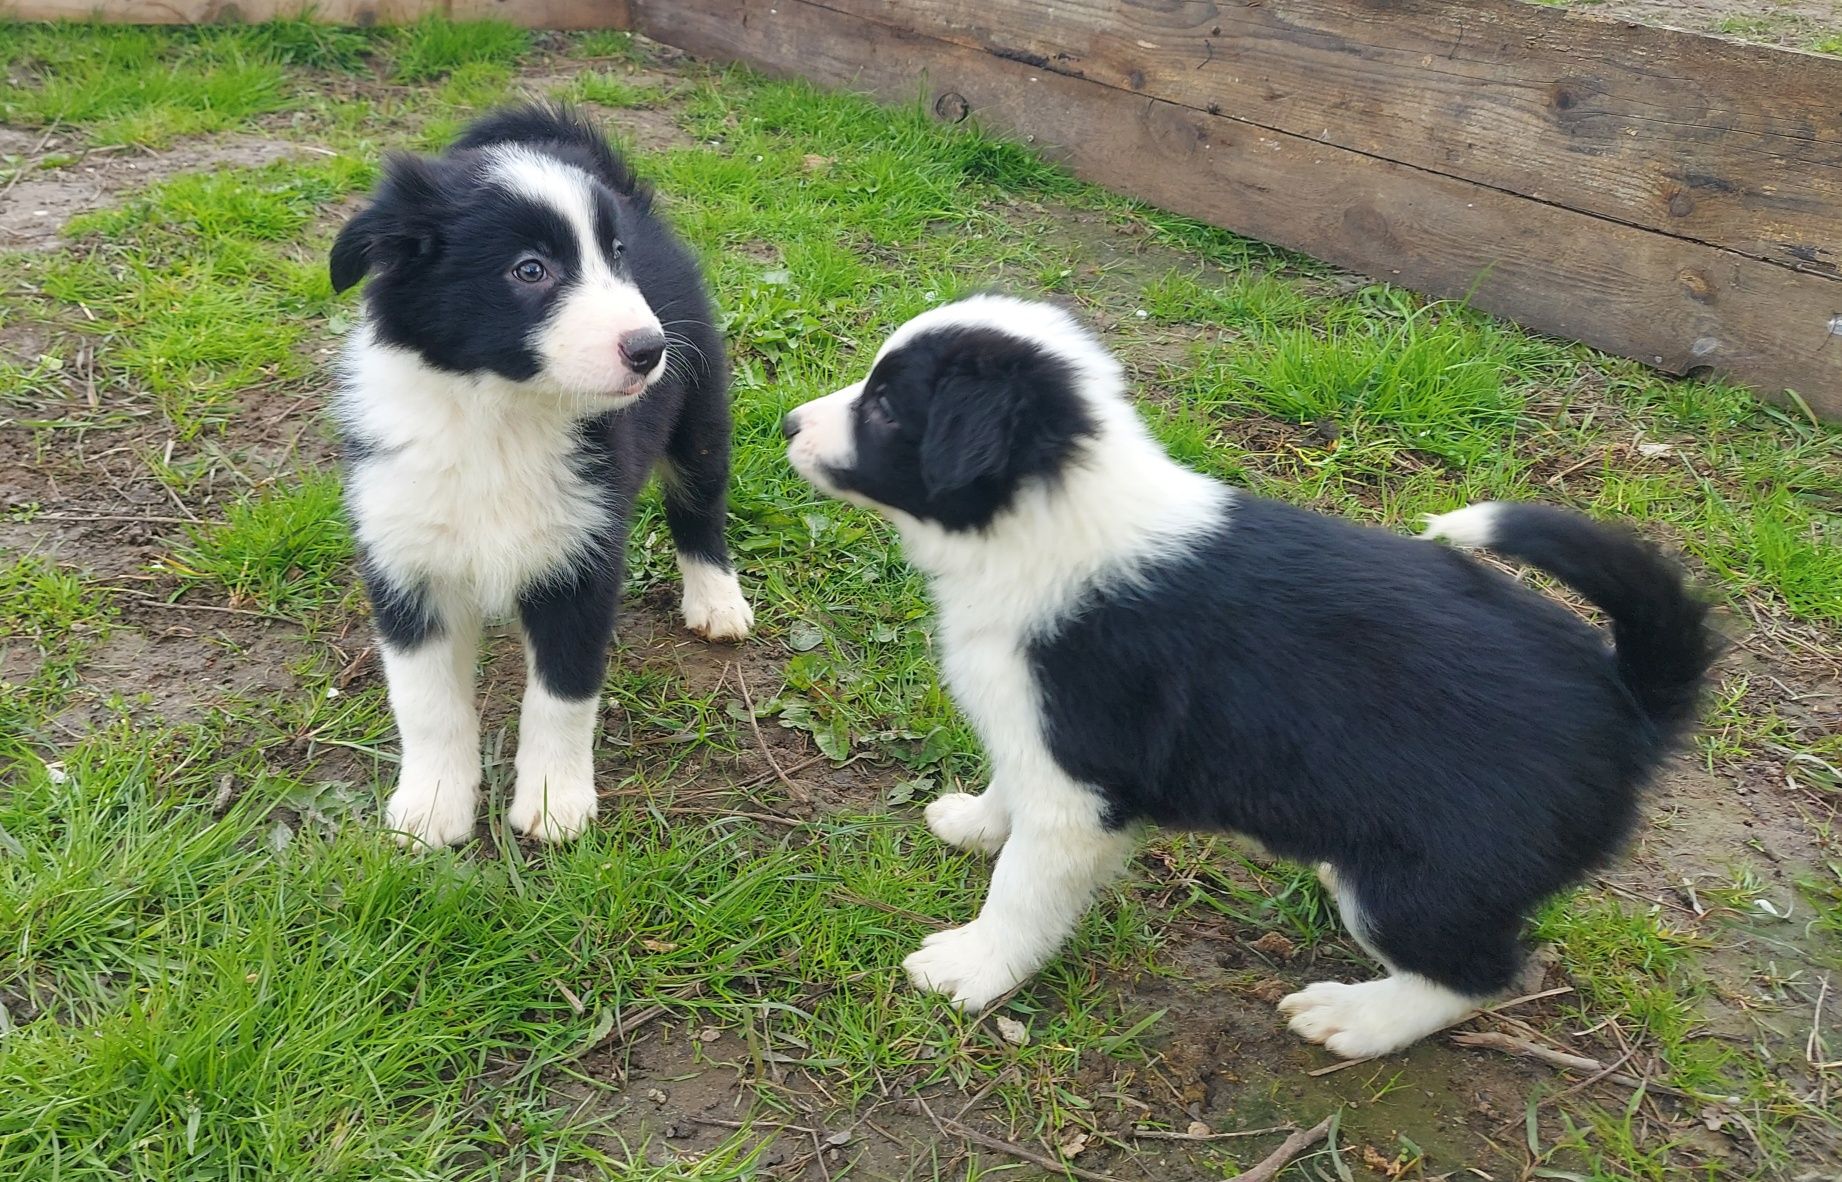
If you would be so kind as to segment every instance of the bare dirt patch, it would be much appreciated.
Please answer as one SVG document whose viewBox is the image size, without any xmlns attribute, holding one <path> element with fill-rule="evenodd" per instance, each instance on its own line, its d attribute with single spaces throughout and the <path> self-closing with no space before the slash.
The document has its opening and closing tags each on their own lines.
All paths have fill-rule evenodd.
<svg viewBox="0 0 1842 1182">
<path fill-rule="evenodd" d="M 80 150 L 77 160 L 24 172 L 0 201 L 0 249 L 52 250 L 62 245 L 62 228 L 72 217 L 112 205 L 119 194 L 183 172 L 262 165 L 302 153 L 298 144 L 246 135 L 218 136 L 187 141 L 159 152 L 128 145 L 83 149 L 76 146 L 78 139 L 0 128 L 0 155 L 19 154 L 34 162 Z"/>
</svg>

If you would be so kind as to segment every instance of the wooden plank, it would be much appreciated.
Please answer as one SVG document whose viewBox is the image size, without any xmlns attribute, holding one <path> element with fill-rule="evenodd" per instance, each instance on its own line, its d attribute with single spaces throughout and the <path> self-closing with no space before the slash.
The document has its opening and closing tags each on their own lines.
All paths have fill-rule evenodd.
<svg viewBox="0 0 1842 1182">
<path fill-rule="evenodd" d="M 529 28 L 558 29 L 627 28 L 630 22 L 627 0 L 0 0 L 0 14 L 10 19 L 37 21 L 72 20 L 140 24 L 200 24 L 261 21 L 306 17 L 326 23 L 361 26 L 403 24 L 431 15 L 460 20 L 498 19 Z"/>
<path fill-rule="evenodd" d="M 1240 3 L 992 0 L 824 0 L 825 6 L 884 23 L 899 23 L 932 36 L 1134 92 L 1760 257 L 1833 275 L 1842 274 L 1842 60 L 1621 22 L 1515 0 L 1244 0 Z"/>
<path fill-rule="evenodd" d="M 1842 282 L 1514 195 L 1494 188 L 1111 88 L 803 0 L 632 0 L 637 30 L 689 52 L 905 102 L 923 93 L 937 110 L 966 108 L 986 124 L 1057 150 L 1079 176 L 1168 208 L 1441 297 L 1460 298 L 1542 332 L 1577 339 L 1678 374 L 1713 369 L 1772 393 L 1792 389 L 1827 416 L 1842 418 Z"/>
</svg>

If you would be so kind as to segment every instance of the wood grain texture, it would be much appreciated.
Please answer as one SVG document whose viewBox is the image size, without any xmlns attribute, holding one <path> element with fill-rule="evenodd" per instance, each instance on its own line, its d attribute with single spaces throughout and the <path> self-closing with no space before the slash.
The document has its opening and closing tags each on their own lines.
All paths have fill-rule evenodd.
<svg viewBox="0 0 1842 1182">
<path fill-rule="evenodd" d="M 825 0 L 826 6 L 874 20 L 900 22 L 935 37 L 1137 93 L 1806 269 L 1842 275 L 1842 60 L 1609 20 L 1515 0 L 1250 0 L 1244 3 L 990 0 Z"/>
<path fill-rule="evenodd" d="M 1174 210 L 1440 297 L 1459 298 L 1540 331 L 1583 341 L 1675 373 L 1708 370 L 1728 374 L 1771 394 L 1791 388 L 1829 417 L 1842 418 L 1842 282 L 1313 140 L 1147 97 L 803 0 L 632 0 L 637 29 L 699 56 L 750 63 L 768 73 L 797 76 L 899 102 L 923 96 L 939 110 L 966 108 L 983 123 L 1048 147 L 1085 178 Z"/>
<path fill-rule="evenodd" d="M 114 23 L 159 24 L 204 24 L 308 17 L 325 23 L 361 26 L 403 24 L 431 14 L 458 20 L 496 19 L 531 28 L 566 29 L 629 28 L 628 0 L 0 0 L 0 17 L 19 20 L 99 20 Z"/>
</svg>

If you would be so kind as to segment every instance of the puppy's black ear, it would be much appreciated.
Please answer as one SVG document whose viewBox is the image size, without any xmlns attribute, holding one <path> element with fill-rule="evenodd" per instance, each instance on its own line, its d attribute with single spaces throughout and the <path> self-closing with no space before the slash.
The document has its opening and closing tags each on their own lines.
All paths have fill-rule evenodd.
<svg viewBox="0 0 1842 1182">
<path fill-rule="evenodd" d="M 919 450 L 921 476 L 931 498 L 962 489 L 981 479 L 1002 473 L 1008 465 L 1016 416 L 1016 394 L 1007 380 L 997 375 L 957 372 L 938 381 L 929 404 L 928 421 Z"/>
<path fill-rule="evenodd" d="M 386 161 L 386 175 L 371 206 L 350 220 L 335 239 L 330 256 L 330 278 L 335 292 L 344 292 L 371 271 L 432 255 L 437 249 L 448 204 L 436 162 L 415 156 L 397 155 Z"/>
<path fill-rule="evenodd" d="M 384 218 L 378 207 L 374 205 L 355 216 L 342 228 L 335 240 L 330 253 L 330 279 L 335 293 L 343 292 L 358 282 L 371 269 L 373 248 L 378 238 Z"/>
</svg>

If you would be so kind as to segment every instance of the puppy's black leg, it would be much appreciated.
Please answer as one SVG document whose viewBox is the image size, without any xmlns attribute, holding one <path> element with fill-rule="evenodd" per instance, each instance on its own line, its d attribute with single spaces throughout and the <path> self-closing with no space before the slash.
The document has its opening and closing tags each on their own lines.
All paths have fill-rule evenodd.
<svg viewBox="0 0 1842 1182">
<path fill-rule="evenodd" d="M 682 609 L 687 626 L 709 640 L 732 641 L 747 636 L 754 618 L 732 569 L 724 537 L 727 487 L 730 470 L 730 415 L 720 389 L 693 389 L 668 445 L 661 471 L 667 520 L 676 547 L 683 588 Z"/>
<path fill-rule="evenodd" d="M 596 563 L 560 573 L 520 594 L 519 615 L 526 657 L 527 684 L 521 708 L 514 795 L 508 819 L 518 831 L 548 841 L 566 840 L 579 834 L 595 817 L 598 805 L 593 766 L 593 748 L 599 702 L 622 579 L 621 547 L 625 540 L 606 546 Z"/>
<path fill-rule="evenodd" d="M 367 563 L 361 567 L 377 625 L 391 706 L 401 740 L 401 760 L 398 781 L 385 809 L 386 822 L 404 844 L 449 845 L 463 840 L 473 832 L 481 772 L 478 716 L 474 693 L 474 673 L 480 622 L 477 610 L 460 598 L 439 606 L 429 587 L 404 587 Z"/>
<path fill-rule="evenodd" d="M 1522 959 L 1517 937 L 1522 916 L 1514 900 L 1495 897 L 1487 887 L 1440 882 L 1419 869 L 1320 869 L 1320 878 L 1334 891 L 1344 923 L 1359 944 L 1391 971 L 1388 977 L 1361 983 L 1317 982 L 1278 1003 L 1296 1033 L 1345 1057 L 1358 1058 L 1390 1053 L 1435 1032 L 1502 994 L 1513 983 Z"/>
</svg>

